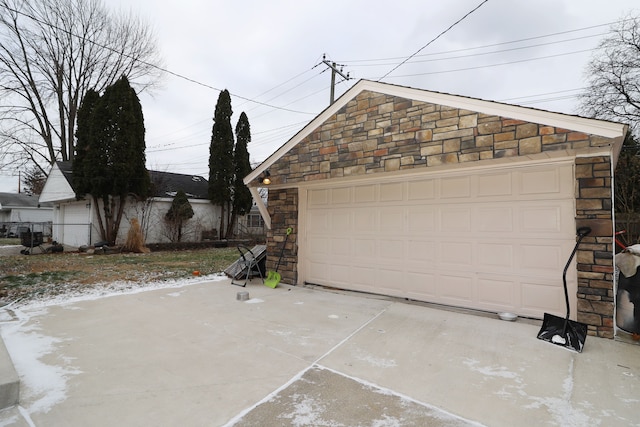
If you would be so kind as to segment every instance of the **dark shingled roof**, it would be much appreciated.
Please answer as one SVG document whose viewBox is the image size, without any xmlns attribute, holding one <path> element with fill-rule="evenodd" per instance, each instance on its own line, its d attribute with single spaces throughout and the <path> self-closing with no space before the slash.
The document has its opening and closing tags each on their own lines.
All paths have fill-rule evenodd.
<svg viewBox="0 0 640 427">
<path fill-rule="evenodd" d="M 152 197 L 174 197 L 178 190 L 183 190 L 189 199 L 208 199 L 208 181 L 202 176 L 182 174 L 150 170 L 149 173 L 152 185 Z M 58 161 L 57 163 L 61 171 L 73 189 L 73 181 L 72 176 L 73 174 L 71 161 Z"/>
<path fill-rule="evenodd" d="M 201 176 L 180 174 L 150 170 L 149 172 L 153 188 L 153 197 L 173 197 L 178 190 L 183 190 L 186 194 L 188 198 L 195 199 L 208 199 L 208 181 Z"/>
<path fill-rule="evenodd" d="M 28 207 L 34 208 L 43 207 L 51 207 L 54 205 L 50 202 L 39 204 L 39 197 L 36 195 L 31 195 L 24 193 L 0 193 L 0 204 L 3 209 L 19 208 Z"/>
</svg>

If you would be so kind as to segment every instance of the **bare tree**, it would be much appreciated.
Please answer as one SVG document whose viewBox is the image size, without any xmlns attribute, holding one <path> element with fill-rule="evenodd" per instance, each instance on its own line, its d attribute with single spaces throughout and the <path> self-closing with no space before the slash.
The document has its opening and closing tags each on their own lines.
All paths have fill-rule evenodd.
<svg viewBox="0 0 640 427">
<path fill-rule="evenodd" d="M 100 93 L 123 75 L 127 76 L 138 93 L 158 84 L 161 74 L 160 61 L 155 38 L 148 26 L 132 15 L 110 13 L 100 0 L 0 0 L 0 167 L 12 162 L 16 165 L 31 163 L 48 172 L 48 166 L 57 160 L 72 160 L 74 156 L 76 115 L 81 99 L 90 87 Z"/>
<path fill-rule="evenodd" d="M 590 117 L 626 122 L 637 137 L 640 130 L 640 16 L 629 16 L 613 26 L 610 35 L 601 41 L 597 54 L 589 63 L 586 72 L 588 80 L 588 87 L 586 91 L 580 98 L 580 112 Z"/>
</svg>

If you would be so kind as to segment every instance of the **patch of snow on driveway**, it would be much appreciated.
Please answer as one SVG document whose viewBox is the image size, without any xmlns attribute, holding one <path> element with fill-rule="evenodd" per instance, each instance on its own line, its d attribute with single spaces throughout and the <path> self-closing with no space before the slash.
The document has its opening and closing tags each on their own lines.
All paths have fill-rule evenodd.
<svg viewBox="0 0 640 427">
<path fill-rule="evenodd" d="M 67 391 L 67 378 L 71 375 L 82 373 L 71 367 L 68 360 L 64 361 L 63 366 L 52 366 L 45 363 L 42 359 L 55 351 L 57 345 L 64 341 L 39 334 L 37 325 L 25 325 L 31 318 L 18 313 L 17 321 L 2 325 L 1 333 L 7 348 L 11 348 L 11 356 L 16 370 L 19 374 L 22 383 L 21 392 L 26 401 L 35 402 L 28 408 L 30 412 L 46 412 L 54 405 L 66 399 Z M 38 315 L 44 314 L 43 311 L 37 311 Z"/>
<path fill-rule="evenodd" d="M 466 359 L 462 362 L 472 370 L 486 376 L 497 377 L 516 380 L 517 383 L 520 378 L 519 375 L 513 372 L 510 372 L 506 367 L 492 366 L 478 366 L 479 362 L 478 360 L 470 359 Z"/>
<path fill-rule="evenodd" d="M 58 366 L 49 365 L 43 361 L 45 357 L 55 353 L 56 349 L 64 340 L 39 334 L 37 322 L 30 322 L 35 318 L 47 314 L 47 307 L 58 305 L 66 305 L 81 301 L 86 301 L 126 294 L 133 294 L 148 291 L 169 288 L 176 288 L 208 282 L 225 280 L 227 276 L 221 275 L 202 276 L 197 279 L 187 279 L 171 281 L 152 282 L 140 285 L 127 282 L 116 282 L 104 286 L 87 288 L 80 291 L 41 298 L 22 304 L 18 301 L 0 308 L 0 333 L 10 354 L 21 381 L 21 401 L 34 401 L 27 409 L 29 413 L 46 412 L 56 404 L 67 399 L 67 378 L 82 372 L 71 366 L 71 361 L 65 360 Z"/>
</svg>

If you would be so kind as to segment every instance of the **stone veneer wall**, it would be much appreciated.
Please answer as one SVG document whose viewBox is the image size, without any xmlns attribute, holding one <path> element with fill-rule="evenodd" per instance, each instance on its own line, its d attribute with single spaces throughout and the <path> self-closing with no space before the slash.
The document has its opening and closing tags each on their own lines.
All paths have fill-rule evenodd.
<svg viewBox="0 0 640 427">
<path fill-rule="evenodd" d="M 555 150 L 578 150 L 612 144 L 610 139 L 559 128 L 371 92 L 363 91 L 299 143 L 269 168 L 274 185 L 296 183 L 411 169 L 533 155 Z M 611 188 L 610 165 L 608 157 L 577 158 L 576 164 L 577 194 L 577 220 L 590 223 L 598 221 L 593 234 L 587 239 L 579 254 L 579 294 L 578 319 L 590 325 L 590 334 L 610 337 L 613 332 L 612 324 L 613 306 L 611 226 Z M 275 265 L 286 227 L 297 223 L 297 190 L 269 190 L 269 206 L 273 229 L 269 234 L 269 265 Z M 297 247 L 294 235 L 288 245 L 285 265 L 280 267 L 284 277 L 296 284 Z"/>
<path fill-rule="evenodd" d="M 609 157 L 590 157 L 586 158 L 576 158 L 576 170 L 575 168 L 577 194 L 576 207 L 576 223 L 578 227 L 589 226 L 593 231 L 584 238 L 577 253 L 578 285 L 578 306 L 577 321 L 588 324 L 589 334 L 613 339 L 614 333 L 614 283 L 613 236 L 611 178 L 611 165 Z"/>
<path fill-rule="evenodd" d="M 269 190 L 268 211 L 272 221 L 272 228 L 267 231 L 267 271 L 275 271 L 281 252 L 283 255 L 278 270 L 281 275 L 281 282 L 289 284 L 297 284 L 297 267 L 298 205 L 298 192 L 297 188 L 288 188 L 290 189 Z M 286 231 L 288 227 L 292 227 L 292 232 L 286 240 L 286 244 L 283 252 L 283 245 L 285 241 Z"/>
<path fill-rule="evenodd" d="M 578 132 L 506 118 L 364 91 L 341 109 L 274 164 L 270 169 L 274 183 L 290 183 L 434 166 L 500 158 L 533 155 L 548 151 L 568 149 L 581 149 L 611 144 L 611 140 Z"/>
</svg>

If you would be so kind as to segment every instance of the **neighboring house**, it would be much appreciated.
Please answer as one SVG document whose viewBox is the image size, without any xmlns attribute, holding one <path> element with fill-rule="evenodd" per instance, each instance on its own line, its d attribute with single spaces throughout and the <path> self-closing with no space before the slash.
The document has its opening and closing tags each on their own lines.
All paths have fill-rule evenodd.
<svg viewBox="0 0 640 427">
<path fill-rule="evenodd" d="M 589 334 L 605 337 L 614 336 L 613 235 L 613 172 L 627 129 L 626 125 L 470 98 L 363 80 L 355 85 L 244 178 L 258 204 L 261 200 L 257 188 L 268 171 L 271 180 L 268 208 L 260 205 L 268 230 L 268 268 L 274 268 L 287 226 L 293 228 L 280 270 L 284 283 L 297 284 L 309 283 L 492 312 L 509 312 L 540 319 L 547 312 L 564 317 L 566 313 L 562 281 L 563 269 L 576 242 L 576 227 L 589 226 L 593 231 L 585 240 L 567 273 L 572 318 L 589 325 Z"/>
<path fill-rule="evenodd" d="M 130 226 L 129 221 L 135 217 L 142 224 L 147 243 L 161 243 L 170 241 L 170 231 L 164 219 L 177 191 L 181 189 L 186 193 L 194 211 L 194 217 L 187 221 L 183 233 L 183 241 L 201 241 L 202 232 L 213 230 L 219 222 L 220 210 L 208 200 L 208 183 L 205 177 L 156 171 L 149 171 L 153 189 L 153 193 L 149 200 L 137 202 L 132 199 L 127 203 L 116 243 L 124 243 Z M 101 241 L 97 215 L 98 209 L 103 209 L 95 204 L 89 195 L 78 201 L 72 183 L 72 162 L 56 162 L 52 168 L 40 197 L 40 201 L 53 203 L 55 207 L 53 217 L 53 239 L 67 246 L 76 247 L 94 244 Z"/>
<path fill-rule="evenodd" d="M 238 216 L 234 234 L 239 237 L 251 237 L 261 239 L 265 237 L 267 229 L 263 218 L 255 201 L 254 201 L 249 213 L 243 216 Z"/>
<path fill-rule="evenodd" d="M 53 205 L 50 203 L 40 203 L 37 195 L 31 195 L 24 193 L 0 193 L 0 235 L 17 235 L 17 226 L 28 227 L 33 222 L 34 231 L 42 231 L 46 233 L 50 232 L 50 224 L 53 218 Z"/>
</svg>

